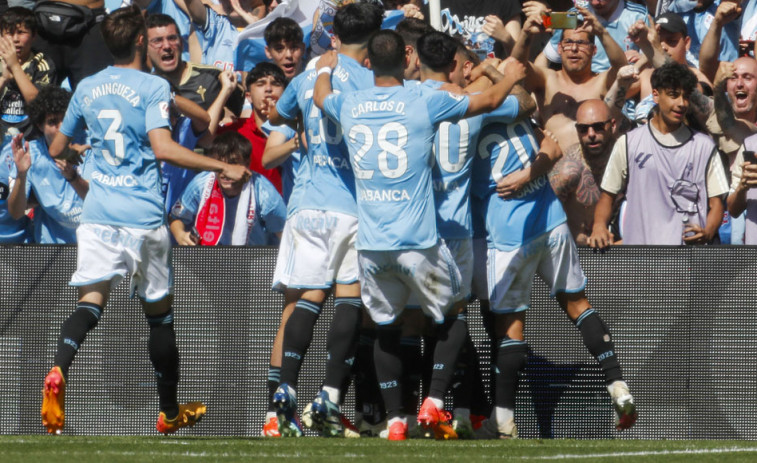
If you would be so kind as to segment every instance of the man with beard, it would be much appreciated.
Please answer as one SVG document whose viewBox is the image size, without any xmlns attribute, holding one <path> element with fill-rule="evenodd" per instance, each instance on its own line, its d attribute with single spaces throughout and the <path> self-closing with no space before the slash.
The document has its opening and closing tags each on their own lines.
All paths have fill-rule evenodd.
<svg viewBox="0 0 757 463">
<path fill-rule="evenodd" d="M 557 139 L 563 151 L 578 143 L 579 139 L 574 129 L 576 110 L 580 102 L 589 99 L 602 98 L 615 81 L 618 69 L 627 64 L 624 52 L 597 19 L 587 9 L 579 9 L 584 18 L 583 24 L 578 29 L 566 29 L 560 42 L 558 48 L 563 64 L 561 70 L 557 71 L 528 62 L 528 52 L 533 36 L 545 31 L 540 15 L 532 15 L 527 18 L 512 54 L 527 67 L 528 76 L 525 81 L 527 89 L 535 93 L 539 110 L 545 129 L 551 132 Z M 594 43 L 594 36 L 600 37 L 612 65 L 609 70 L 597 74 L 591 71 L 591 60 L 596 50 Z"/>
<path fill-rule="evenodd" d="M 594 216 L 594 209 L 600 197 L 600 185 L 616 135 L 616 122 L 605 103 L 599 99 L 585 100 L 579 107 L 576 114 L 576 128 L 580 143 L 572 146 L 555 165 L 550 173 L 550 182 L 552 187 L 562 204 L 567 216 L 567 222 L 574 239 L 578 245 L 586 245 L 593 226 Z"/>
</svg>

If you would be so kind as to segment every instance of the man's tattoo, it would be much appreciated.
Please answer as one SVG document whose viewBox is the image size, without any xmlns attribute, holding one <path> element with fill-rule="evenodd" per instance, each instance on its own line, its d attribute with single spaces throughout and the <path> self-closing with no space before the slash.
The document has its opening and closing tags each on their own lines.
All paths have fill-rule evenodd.
<svg viewBox="0 0 757 463">
<path fill-rule="evenodd" d="M 736 123 L 736 121 L 733 109 L 725 91 L 725 85 L 718 85 L 715 90 L 714 99 L 714 107 L 718 123 L 722 130 L 727 130 L 733 127 Z"/>
</svg>

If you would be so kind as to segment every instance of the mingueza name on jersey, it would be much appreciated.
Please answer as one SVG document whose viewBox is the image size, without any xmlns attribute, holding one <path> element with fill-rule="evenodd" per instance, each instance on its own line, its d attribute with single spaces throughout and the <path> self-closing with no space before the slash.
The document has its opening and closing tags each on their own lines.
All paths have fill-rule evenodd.
<svg viewBox="0 0 757 463">
<path fill-rule="evenodd" d="M 331 167 L 337 169 L 343 169 L 347 170 L 351 169 L 350 165 L 348 160 L 342 157 L 338 157 L 326 155 L 313 155 L 312 160 L 313 164 L 320 167 Z"/>
<path fill-rule="evenodd" d="M 394 202 L 409 201 L 410 197 L 406 190 L 377 190 L 365 189 L 360 191 L 360 201 L 377 202 Z"/>
<path fill-rule="evenodd" d="M 141 248 L 143 240 L 143 238 L 133 236 L 125 232 L 114 229 L 104 228 L 95 228 L 94 232 L 103 243 L 119 244 L 126 248 L 137 250 Z"/>
<path fill-rule="evenodd" d="M 107 186 L 116 187 L 134 187 L 138 185 L 138 182 L 134 176 L 130 175 L 111 176 L 98 171 L 94 171 L 92 175 L 92 180 Z"/>
<path fill-rule="evenodd" d="M 357 117 L 364 113 L 381 111 L 382 112 L 394 112 L 401 115 L 405 115 L 405 102 L 398 102 L 391 100 L 386 100 L 384 101 L 368 101 L 361 103 L 351 109 L 352 117 Z"/>
<path fill-rule="evenodd" d="M 515 199 L 521 199 L 535 192 L 540 190 L 545 187 L 548 183 L 547 176 L 542 176 L 535 179 L 530 182 L 525 186 L 515 195 Z"/>
<path fill-rule="evenodd" d="M 337 225 L 337 218 L 335 217 L 312 218 L 308 217 L 303 217 L 298 215 L 295 224 L 295 229 L 307 231 L 320 231 L 333 230 Z"/>
<path fill-rule="evenodd" d="M 102 96 L 111 95 L 120 96 L 129 102 L 133 107 L 137 107 L 140 101 L 140 97 L 134 89 L 119 82 L 108 82 L 93 88 L 91 92 L 92 99 L 96 99 Z"/>
<path fill-rule="evenodd" d="M 401 274 L 408 276 L 414 277 L 416 272 L 415 267 L 406 267 L 400 264 L 393 263 L 395 264 L 373 265 L 367 264 L 363 269 L 364 274 L 377 275 L 382 273 Z"/>
</svg>

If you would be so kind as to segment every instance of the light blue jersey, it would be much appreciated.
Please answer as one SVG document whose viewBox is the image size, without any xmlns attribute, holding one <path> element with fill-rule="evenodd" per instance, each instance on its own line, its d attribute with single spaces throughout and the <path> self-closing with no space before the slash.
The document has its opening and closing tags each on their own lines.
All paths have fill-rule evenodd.
<svg viewBox="0 0 757 463">
<path fill-rule="evenodd" d="M 477 145 L 478 156 L 474 160 L 472 194 L 479 200 L 488 200 L 486 215 L 487 242 L 489 247 L 504 251 L 515 250 L 566 221 L 566 216 L 560 203 L 550 185 L 547 175 L 535 179 L 524 186 L 514 199 L 502 200 L 496 193 L 497 182 L 509 174 L 529 166 L 534 160 L 539 149 L 528 121 L 513 123 L 502 121 L 491 121 L 482 128 Z"/>
<path fill-rule="evenodd" d="M 217 14 L 212 8 L 205 6 L 206 14 L 206 20 L 204 24 L 197 24 L 198 35 L 202 35 L 202 64 L 211 65 L 223 70 L 234 70 L 234 66 L 236 54 L 236 43 L 239 32 L 231 23 L 230 19 L 226 16 Z"/>
<path fill-rule="evenodd" d="M 435 164 L 432 172 L 438 232 L 441 237 L 446 240 L 471 238 L 473 235 L 470 204 L 470 184 L 472 164 L 476 149 L 476 143 L 482 126 L 486 120 L 497 117 L 504 121 L 513 122 L 518 115 L 519 106 L 517 98 L 510 96 L 493 112 L 461 120 L 457 123 L 443 122 L 439 125 L 434 141 Z M 437 91 L 445 83 L 426 79 L 419 87 L 422 92 Z"/>
<path fill-rule="evenodd" d="M 35 208 L 33 221 L 34 229 L 34 242 L 41 244 L 61 244 L 76 243 L 76 229 L 79 224 L 82 211 L 83 200 L 64 177 L 49 154 L 45 138 L 41 137 L 29 142 L 29 151 L 31 158 L 31 166 L 27 173 L 26 182 L 26 193 L 27 199 L 33 193 L 39 206 Z M 89 179 L 91 172 L 88 153 L 80 169 L 80 173 L 85 179 Z"/>
<path fill-rule="evenodd" d="M 630 39 L 627 33 L 631 25 L 640 19 L 649 24 L 646 7 L 630 1 L 620 0 L 616 9 L 607 21 L 597 14 L 596 17 L 623 51 L 640 50 Z M 596 73 L 604 72 L 610 68 L 610 63 L 599 37 L 595 37 L 596 53 L 592 58 L 592 71 Z M 551 61 L 557 63 L 561 62 L 557 47 L 562 38 L 562 30 L 556 30 L 544 50 L 545 56 Z M 593 12 L 590 5 L 586 5 L 588 9 Z M 570 11 L 577 12 L 573 7 Z"/>
<path fill-rule="evenodd" d="M 375 87 L 356 92 L 329 95 L 324 103 L 324 112 L 333 118 L 339 120 L 346 129 L 345 137 L 348 144 L 350 161 L 355 174 L 359 225 L 356 246 L 357 250 L 374 250 L 379 251 L 430 248 L 438 242 L 431 173 L 433 162 L 432 146 L 438 124 L 444 121 L 456 122 L 463 117 L 468 107 L 468 97 L 455 95 L 441 91 L 421 92 L 401 86 Z"/>
<path fill-rule="evenodd" d="M 290 216 L 298 209 L 298 203 L 304 189 L 304 179 L 306 174 L 305 169 L 300 168 L 303 164 L 301 161 L 302 156 L 299 150 L 291 153 L 289 157 L 279 166 L 282 180 L 282 194 L 284 201 L 287 206 L 287 215 Z M 297 136 L 297 132 L 287 125 L 274 126 L 267 120 L 260 129 L 267 135 L 274 131 L 282 133 L 288 141 Z"/>
<path fill-rule="evenodd" d="M 25 216 L 18 220 L 12 218 L 8 209 L 8 201 L 11 190 L 12 183 L 11 179 L 16 178 L 16 167 L 12 157 L 12 153 L 10 144 L 6 144 L 0 153 L 0 244 L 12 244 L 25 242 L 27 238 L 27 228 L 29 225 L 29 219 Z"/>
<path fill-rule="evenodd" d="M 299 171 L 306 170 L 306 183 L 300 200 L 299 209 L 325 210 L 356 216 L 357 212 L 355 201 L 355 182 L 349 159 L 347 148 L 343 139 L 342 126 L 323 114 L 313 101 L 313 92 L 317 74 L 316 69 L 302 73 L 294 78 L 287 87 L 278 101 L 276 106 L 279 114 L 286 119 L 293 120 L 302 113 L 308 145 L 308 152 L 301 160 L 305 164 Z M 335 93 L 341 93 L 373 87 L 373 74 L 352 58 L 339 54 L 338 63 L 332 74 L 331 82 Z"/>
<path fill-rule="evenodd" d="M 286 217 L 286 208 L 282 199 L 275 187 L 264 176 L 254 172 L 250 180 L 254 189 L 255 205 L 254 222 L 248 233 L 247 245 L 251 246 L 273 244 L 279 242 L 274 235 L 283 230 Z M 194 226 L 205 186 L 210 176 L 215 174 L 208 172 L 200 172 L 188 185 L 178 202 L 172 209 L 172 219 L 180 219 L 188 230 Z M 226 202 L 225 219 L 224 223 L 232 225 L 224 228 L 219 245 L 230 245 L 238 207 L 240 207 L 239 196 L 230 199 L 224 195 Z"/>
<path fill-rule="evenodd" d="M 89 191 L 84 202 L 81 223 L 88 223 L 148 229 L 156 228 L 165 223 L 164 204 L 159 163 L 152 150 L 148 136 L 149 131 L 161 128 L 169 129 L 169 106 L 170 94 L 168 82 L 161 78 L 132 69 L 111 66 L 81 81 L 72 98 L 60 129 L 63 134 L 71 138 L 88 127 L 92 148 L 91 161 L 93 165 Z"/>
</svg>

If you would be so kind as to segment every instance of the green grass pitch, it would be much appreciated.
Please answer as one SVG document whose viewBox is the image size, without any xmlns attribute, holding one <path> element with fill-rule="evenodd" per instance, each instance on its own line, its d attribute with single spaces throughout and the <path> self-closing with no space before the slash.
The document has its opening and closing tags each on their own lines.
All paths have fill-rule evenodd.
<svg viewBox="0 0 757 463">
<path fill-rule="evenodd" d="M 0 462 L 7 463 L 23 462 L 75 463 L 104 462 L 264 462 L 299 461 L 304 463 L 319 462 L 360 461 L 402 463 L 407 462 L 421 462 L 428 463 L 501 461 L 514 462 L 612 462 L 616 463 L 665 462 L 757 462 L 757 442 L 685 440 L 677 441 L 585 440 L 450 441 L 414 440 L 402 442 L 390 442 L 379 439 L 334 439 L 312 438 L 288 439 L 238 438 L 184 438 L 180 436 L 156 437 L 108 437 L 36 436 L 0 436 Z"/>
</svg>

